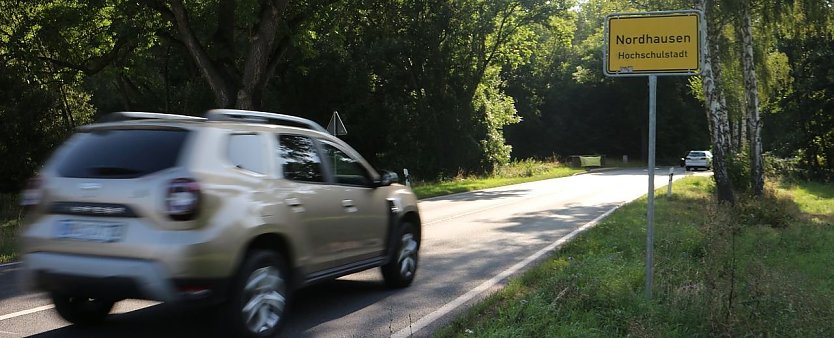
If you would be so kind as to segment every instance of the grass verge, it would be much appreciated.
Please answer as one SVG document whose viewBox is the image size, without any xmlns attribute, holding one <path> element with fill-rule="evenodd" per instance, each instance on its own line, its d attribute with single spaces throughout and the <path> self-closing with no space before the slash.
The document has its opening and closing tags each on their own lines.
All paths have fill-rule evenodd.
<svg viewBox="0 0 834 338">
<path fill-rule="evenodd" d="M 829 268 L 834 256 L 834 184 L 769 185 L 766 198 L 742 197 L 736 207 L 718 206 L 712 200 L 714 185 L 709 177 L 690 177 L 674 183 L 674 196 L 657 193 L 655 217 L 655 266 L 653 298 L 648 301 L 644 295 L 645 198 L 630 203 L 564 247 L 543 263 L 509 282 L 507 287 L 492 295 L 450 324 L 435 333 L 435 337 L 598 337 L 623 336 L 656 337 L 769 336 L 834 336 L 834 269 Z"/>
<path fill-rule="evenodd" d="M 419 199 L 463 192 L 548 179 L 568 176 L 587 171 L 582 168 L 571 168 L 557 162 L 543 162 L 531 160 L 522 160 L 498 168 L 494 174 L 488 177 L 465 177 L 461 175 L 455 178 L 438 182 L 414 182 L 411 187 Z"/>
</svg>

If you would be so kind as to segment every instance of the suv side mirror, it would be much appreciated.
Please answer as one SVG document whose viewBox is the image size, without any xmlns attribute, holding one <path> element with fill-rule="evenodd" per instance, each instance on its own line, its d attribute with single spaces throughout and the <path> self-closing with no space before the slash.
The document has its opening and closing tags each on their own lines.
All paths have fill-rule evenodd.
<svg viewBox="0 0 834 338">
<path fill-rule="evenodd" d="M 385 186 L 389 186 L 394 183 L 397 183 L 399 180 L 398 174 L 394 172 L 383 170 L 380 179 L 374 182 L 377 187 Z"/>
</svg>

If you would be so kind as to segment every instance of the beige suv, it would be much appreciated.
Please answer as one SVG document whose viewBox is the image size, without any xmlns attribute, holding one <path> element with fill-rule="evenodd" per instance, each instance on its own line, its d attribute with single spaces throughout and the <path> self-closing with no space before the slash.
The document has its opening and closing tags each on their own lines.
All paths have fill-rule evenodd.
<svg viewBox="0 0 834 338">
<path fill-rule="evenodd" d="M 357 152 L 312 121 L 287 115 L 235 110 L 211 110 L 203 117 L 131 112 L 111 114 L 98 123 L 85 126 L 59 148 L 22 194 L 27 215 L 20 235 L 23 271 L 21 283 L 26 289 L 48 291 L 60 316 L 73 323 L 88 325 L 103 321 L 116 301 L 132 298 L 169 302 L 206 301 L 219 306 L 234 336 L 268 337 L 276 335 L 284 320 L 288 297 L 295 288 L 380 266 L 385 283 L 392 288 L 409 286 L 415 277 L 422 230 L 415 195 L 406 187 L 396 183 L 395 173 L 377 173 Z"/>
</svg>

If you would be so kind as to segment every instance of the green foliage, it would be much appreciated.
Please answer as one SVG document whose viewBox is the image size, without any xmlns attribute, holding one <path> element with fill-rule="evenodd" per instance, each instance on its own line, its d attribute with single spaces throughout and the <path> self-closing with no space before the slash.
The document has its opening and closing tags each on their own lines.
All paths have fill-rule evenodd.
<svg viewBox="0 0 834 338">
<path fill-rule="evenodd" d="M 425 179 L 454 176 L 459 172 L 485 174 L 515 158 L 558 156 L 593 153 L 646 159 L 646 80 L 602 77 L 602 30 L 605 14 L 690 8 L 692 1 L 663 0 L 641 1 L 601 0 L 514 1 L 448 0 L 430 2 L 369 0 L 346 2 L 314 0 L 290 3 L 275 28 L 277 42 L 262 73 L 271 76 L 253 84 L 261 109 L 298 115 L 326 123 L 334 110 L 340 112 L 350 132 L 345 138 L 376 165 L 389 168 L 408 168 Z M 171 14 L 175 2 L 107 0 L 10 0 L 0 2 L 0 57 L 11 76 L 27 81 L 3 88 L 15 102 L 44 93 L 34 130 L 23 138 L 44 140 L 33 153 L 46 154 L 57 141 L 37 135 L 49 135 L 61 140 L 66 132 L 98 115 L 117 110 L 156 111 L 194 115 L 218 105 L 217 83 L 210 85 L 205 68 L 214 68 L 225 87 L 243 87 L 254 33 L 260 21 L 258 0 L 183 1 L 192 34 L 209 59 L 198 63 Z M 799 158 L 799 171 L 812 178 L 834 178 L 834 135 L 831 116 L 830 69 L 832 11 L 819 1 L 755 2 L 755 36 L 766 148 L 780 158 Z M 709 138 L 698 79 L 663 77 L 658 90 L 658 159 L 675 159 L 689 149 L 708 148 Z M 734 127 L 741 125 L 744 100 L 736 32 L 738 2 L 714 0 L 708 19 L 719 27 L 722 80 Z M 7 169 L 15 178 L 28 176 L 44 157 L 37 154 L 28 164 Z M 230 90 L 230 103 L 242 92 Z M 737 127 L 732 139 L 742 140 Z"/>
<path fill-rule="evenodd" d="M 499 177 L 513 178 L 514 177 L 532 177 L 544 174 L 556 168 L 562 167 L 562 164 L 555 160 L 542 161 L 531 159 L 526 159 L 522 160 L 517 160 L 507 164 L 496 167 L 493 175 Z"/>
<path fill-rule="evenodd" d="M 765 129 L 764 134 L 767 146 L 772 149 L 776 156 L 784 158 L 799 158 L 799 166 L 805 177 L 827 180 L 834 179 L 834 118 L 830 112 L 834 107 L 834 100 L 830 99 L 834 93 L 834 89 L 830 85 L 834 72 L 831 67 L 831 58 L 826 56 L 834 51 L 834 41 L 828 36 L 813 35 L 802 39 L 784 39 L 780 48 L 789 60 L 793 60 L 790 70 L 792 85 L 781 89 L 781 95 L 777 101 L 779 108 L 764 116 L 765 125 L 774 127 Z"/>
<path fill-rule="evenodd" d="M 0 162 L 5 163 L 0 169 L 0 193 L 18 192 L 26 181 L 34 174 L 55 146 L 62 142 L 69 131 L 65 114 L 68 110 L 75 120 L 82 122 L 88 116 L 90 107 L 86 103 L 87 96 L 68 86 L 58 86 L 57 91 L 54 85 L 36 85 L 39 79 L 26 77 L 21 67 L 11 64 L 0 64 L 0 128 Z"/>
<path fill-rule="evenodd" d="M 741 151 L 727 156 L 726 161 L 726 166 L 728 174 L 734 188 L 741 192 L 749 192 L 751 187 L 751 177 L 749 156 L 745 148 Z"/>
<path fill-rule="evenodd" d="M 745 200 L 738 207 L 718 206 L 711 202 L 714 186 L 709 178 L 693 177 L 676 182 L 672 199 L 659 195 L 656 201 L 654 297 L 650 300 L 644 298 L 643 244 L 645 240 L 645 199 L 632 203 L 621 208 L 595 227 L 564 246 L 548 260 L 530 270 L 444 328 L 434 333 L 436 337 L 486 336 L 491 337 L 587 337 L 633 336 L 648 337 L 737 336 L 830 336 L 834 331 L 830 316 L 834 314 L 834 282 L 834 272 L 825 267 L 832 258 L 833 229 L 807 213 L 809 204 L 834 203 L 834 186 L 817 184 L 768 188 L 767 201 Z M 834 211 L 829 208 L 823 212 L 828 217 L 834 217 Z M 789 223 L 771 223 L 783 218 Z"/>
<path fill-rule="evenodd" d="M 801 167 L 800 161 L 798 157 L 788 158 L 779 158 L 770 153 L 764 153 L 765 174 L 766 176 L 775 180 L 784 180 L 789 181 L 805 179 L 809 177 Z"/>
<path fill-rule="evenodd" d="M 0 192 L 18 192 L 28 178 L 34 174 L 52 150 L 78 125 L 89 122 L 93 111 L 88 93 L 81 88 L 80 73 L 89 67 L 95 67 L 97 59 L 102 57 L 99 45 L 108 43 L 106 35 L 98 31 L 111 22 L 101 18 L 103 8 L 101 3 L 91 3 L 89 7 L 74 1 L 34 1 L 23 4 L 19 1 L 0 1 L 0 22 L 4 28 L 0 32 L 0 70 L 0 146 L 0 160 L 7 164 L 0 168 Z M 83 59 L 85 64 L 74 68 L 58 66 L 54 63 L 60 57 Z"/>
<path fill-rule="evenodd" d="M 550 47 L 546 58 L 538 59 L 537 71 L 509 71 L 507 92 L 519 102 L 519 115 L 523 118 L 520 123 L 506 127 L 507 142 L 513 146 L 513 156 L 519 158 L 548 156 L 554 153 L 564 156 L 596 153 L 615 158 L 627 155 L 632 159 L 646 159 L 647 140 L 648 86 L 645 78 L 607 78 L 602 75 L 603 18 L 609 13 L 642 10 L 647 11 L 673 8 L 672 2 L 635 3 L 622 1 L 587 1 L 581 3 L 576 10 L 560 18 L 559 22 L 574 22 L 557 26 L 569 32 L 575 28 L 572 40 L 565 39 L 569 34 L 555 30 L 556 34 L 542 34 L 539 44 Z M 692 96 L 685 78 L 664 77 L 660 81 L 658 96 L 658 135 L 657 157 L 665 159 L 678 158 L 688 150 L 707 147 L 709 143 L 708 131 L 702 108 Z"/>
<path fill-rule="evenodd" d="M 489 170 L 494 166 L 506 165 L 509 161 L 512 147 L 504 143 L 503 127 L 520 121 L 512 98 L 505 94 L 502 90 L 505 85 L 500 79 L 497 66 L 488 69 L 484 80 L 477 88 L 473 103 L 475 111 L 484 114 L 487 132 L 486 138 L 480 141 L 482 150 L 485 156 L 481 166 Z"/>
<path fill-rule="evenodd" d="M 510 81 L 503 71 L 525 68 L 539 57 L 542 47 L 535 42 L 554 16 L 567 10 L 561 2 L 468 1 L 412 2 L 367 1 L 335 8 L 332 19 L 313 23 L 310 28 L 323 34 L 308 35 L 303 39 L 304 53 L 291 60 L 287 72 L 275 92 L 283 110 L 307 114 L 317 120 L 326 121 L 333 110 L 339 111 L 349 131 L 345 139 L 377 163 L 393 168 L 405 167 L 423 179 L 454 176 L 459 172 L 483 174 L 508 161 L 510 149 L 503 137 L 503 127 L 517 121 L 516 100 L 506 92 Z"/>
</svg>

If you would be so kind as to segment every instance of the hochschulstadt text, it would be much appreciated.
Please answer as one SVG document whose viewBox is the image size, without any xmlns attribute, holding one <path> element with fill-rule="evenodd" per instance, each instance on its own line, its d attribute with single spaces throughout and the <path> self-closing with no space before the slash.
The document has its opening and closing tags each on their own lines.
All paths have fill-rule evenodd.
<svg viewBox="0 0 834 338">
<path fill-rule="evenodd" d="M 649 59 L 688 58 L 688 50 L 674 51 L 661 51 L 643 52 L 618 52 L 618 59 L 622 60 L 625 59 Z"/>
</svg>

